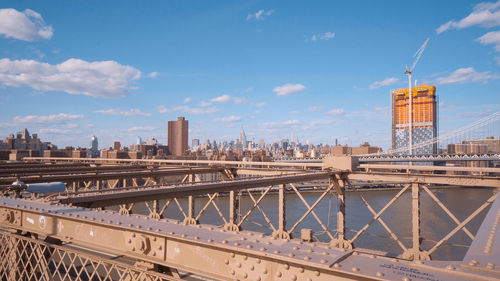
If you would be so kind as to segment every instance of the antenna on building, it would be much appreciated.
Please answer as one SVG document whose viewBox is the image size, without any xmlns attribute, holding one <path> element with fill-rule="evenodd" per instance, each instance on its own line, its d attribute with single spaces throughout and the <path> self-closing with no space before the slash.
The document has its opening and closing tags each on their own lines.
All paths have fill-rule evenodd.
<svg viewBox="0 0 500 281">
<path fill-rule="evenodd" d="M 423 45 L 418 49 L 414 56 L 415 60 L 410 68 L 409 69 L 407 65 L 405 65 L 405 74 L 408 74 L 409 88 L 409 109 L 408 113 L 409 119 L 409 154 L 413 156 L 413 133 L 412 135 L 413 127 L 413 105 L 412 82 L 412 74 L 414 69 L 416 65 L 420 59 L 430 39 L 431 38 L 427 38 Z"/>
</svg>

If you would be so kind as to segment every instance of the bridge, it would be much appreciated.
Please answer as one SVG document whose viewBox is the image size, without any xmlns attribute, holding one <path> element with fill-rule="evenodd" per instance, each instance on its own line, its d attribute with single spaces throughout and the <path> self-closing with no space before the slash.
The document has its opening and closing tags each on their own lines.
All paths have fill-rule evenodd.
<svg viewBox="0 0 500 281">
<path fill-rule="evenodd" d="M 350 157 L 325 158 L 322 162 L 250 162 L 194 160 L 153 160 L 66 158 L 31 158 L 19 163 L 0 164 L 0 248 L 0 275 L 2 280 L 338 280 L 500 280 L 500 242 L 498 226 L 500 222 L 500 168 L 451 167 L 373 164 Z M 462 194 L 465 187 L 476 189 L 486 195 L 465 214 L 448 206 L 445 198 L 434 191 L 445 186 Z M 375 183 L 391 183 L 395 187 L 386 201 L 378 202 L 369 198 L 371 189 L 359 189 L 359 184 L 369 185 Z M 458 258 L 442 258 L 444 248 L 457 247 L 451 239 L 460 235 L 466 240 L 464 254 Z M 67 189 L 62 192 L 32 192 L 37 184 L 55 181 L 63 182 Z M 424 235 L 423 227 L 430 218 L 435 226 L 447 225 L 435 241 Z M 369 216 L 354 230 L 355 211 L 362 207 Z M 367 238 L 378 245 L 393 243 L 395 248 L 388 250 L 365 248 Z M 429 202 L 442 213 L 442 221 L 427 212 Z M 395 222 L 388 214 L 392 207 L 404 213 Z M 257 217 L 261 223 L 256 227 Z"/>
</svg>

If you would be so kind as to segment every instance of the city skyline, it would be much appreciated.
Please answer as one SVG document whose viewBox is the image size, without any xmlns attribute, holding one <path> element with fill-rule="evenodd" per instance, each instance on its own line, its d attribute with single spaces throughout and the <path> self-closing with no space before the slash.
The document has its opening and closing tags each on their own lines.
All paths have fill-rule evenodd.
<svg viewBox="0 0 500 281">
<path fill-rule="evenodd" d="M 302 142 L 333 144 L 337 138 L 341 144 L 358 145 L 366 141 L 387 150 L 391 142 L 390 91 L 408 86 L 403 65 L 412 63 L 412 56 L 428 36 L 430 41 L 414 74 L 419 83 L 435 84 L 439 99 L 440 133 L 451 131 L 500 109 L 499 89 L 500 2 L 455 1 L 447 3 L 424 2 L 417 6 L 397 1 L 386 2 L 382 5 L 368 1 L 359 3 L 310 3 L 304 7 L 302 2 L 268 2 L 254 1 L 243 3 L 223 1 L 213 3 L 197 2 L 191 5 L 179 2 L 162 3 L 116 2 L 63 5 L 48 5 L 27 1 L 5 1 L 0 6 L 0 133 L 3 137 L 26 128 L 60 147 L 69 145 L 86 147 L 93 134 L 99 138 L 99 147 L 110 147 L 116 139 L 125 144 L 134 143 L 139 136 L 145 139 L 155 137 L 161 143 L 167 144 L 167 122 L 183 115 L 190 122 L 189 139 L 235 140 L 244 125 L 247 140 L 274 142 L 294 135 Z M 408 11 L 422 16 L 420 21 L 408 16 Z"/>
</svg>

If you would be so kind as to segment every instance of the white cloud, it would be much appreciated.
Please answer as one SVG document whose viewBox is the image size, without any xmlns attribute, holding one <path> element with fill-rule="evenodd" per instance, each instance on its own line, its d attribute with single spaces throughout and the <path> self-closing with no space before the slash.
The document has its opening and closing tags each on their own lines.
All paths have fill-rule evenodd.
<svg viewBox="0 0 500 281">
<path fill-rule="evenodd" d="M 206 114 L 210 114 L 215 113 L 219 111 L 219 109 L 214 107 L 202 108 L 194 108 L 187 106 L 178 106 L 170 108 L 167 108 L 162 105 L 161 105 L 156 109 L 161 113 L 184 112 L 185 113 L 196 115 Z"/>
<path fill-rule="evenodd" d="M 400 81 L 399 78 L 391 77 L 389 78 L 387 78 L 381 81 L 377 81 L 372 83 L 369 87 L 370 90 L 376 89 L 385 86 L 389 86 L 397 83 Z"/>
<path fill-rule="evenodd" d="M 151 131 L 156 130 L 156 127 L 150 126 L 136 126 L 132 127 L 125 130 L 131 132 L 140 131 Z"/>
<path fill-rule="evenodd" d="M 0 128 L 7 128 L 20 126 L 33 125 L 48 125 L 61 124 L 65 124 L 67 125 L 65 127 L 70 129 L 75 128 L 79 125 L 73 124 L 66 124 L 67 122 L 70 121 L 80 119 L 84 117 L 84 115 L 76 114 L 58 113 L 60 114 L 42 115 L 36 115 L 16 116 L 12 118 L 12 120 L 6 123 L 0 123 Z"/>
<path fill-rule="evenodd" d="M 330 115 L 343 115 L 345 112 L 346 111 L 342 108 L 338 108 L 330 110 L 326 112 L 325 113 L 325 114 Z"/>
<path fill-rule="evenodd" d="M 460 68 L 456 70 L 448 76 L 444 77 L 440 77 L 435 80 L 439 84 L 457 84 L 471 82 L 481 82 L 485 83 L 492 79 L 496 79 L 500 78 L 500 76 L 491 74 L 489 71 L 485 72 L 476 72 L 473 67 L 469 67 L 465 68 Z"/>
<path fill-rule="evenodd" d="M 73 130 L 67 129 L 49 128 L 39 129 L 39 133 L 52 134 L 69 134 L 75 131 Z"/>
<path fill-rule="evenodd" d="M 147 76 L 150 78 L 157 78 L 159 74 L 158 72 L 150 72 Z"/>
<path fill-rule="evenodd" d="M 53 31 L 52 26 L 46 24 L 41 15 L 33 10 L 27 9 L 22 12 L 9 8 L 5 9 L 0 9 L 0 34 L 1 34 L 8 38 L 13 38 L 26 41 L 34 41 L 38 39 L 50 39 L 53 35 Z"/>
<path fill-rule="evenodd" d="M 229 95 L 222 95 L 212 99 L 211 102 L 224 103 L 225 103 L 231 100 L 231 96 Z"/>
<path fill-rule="evenodd" d="M 38 124 L 45 123 L 49 123 L 53 124 L 62 123 L 66 121 L 74 120 L 83 118 L 84 116 L 85 115 L 74 114 L 58 113 L 60 114 L 55 114 L 43 116 L 36 115 L 20 116 L 16 116 L 12 119 L 13 123 L 19 124 L 30 123 L 34 123 Z"/>
<path fill-rule="evenodd" d="M 312 41 L 316 41 L 317 39 L 317 35 L 312 35 L 311 39 Z"/>
<path fill-rule="evenodd" d="M 200 104 L 200 106 L 204 107 L 212 105 L 214 103 L 226 103 L 231 101 L 232 102 L 235 104 L 241 104 L 245 102 L 246 101 L 245 98 L 233 97 L 229 95 L 223 95 L 213 98 L 208 102 L 202 101 Z"/>
<path fill-rule="evenodd" d="M 101 110 L 97 110 L 93 111 L 96 113 L 100 113 L 106 115 L 110 115 L 129 116 L 151 116 L 151 113 L 145 113 L 138 109 L 131 109 L 127 111 L 122 111 L 118 108 L 113 108 L 115 109 Z"/>
<path fill-rule="evenodd" d="M 231 116 L 230 116 L 219 118 L 214 119 L 214 121 L 219 122 L 237 122 L 241 120 L 241 117 L 237 116 L 233 116 L 235 115 Z"/>
<path fill-rule="evenodd" d="M 258 20 L 263 20 L 265 16 L 266 17 L 272 15 L 274 12 L 274 10 L 267 10 L 269 11 L 264 10 L 260 10 L 253 14 L 248 14 L 246 19 L 249 20 L 253 19 Z"/>
<path fill-rule="evenodd" d="M 271 122 L 261 123 L 260 122 L 259 127 L 264 128 L 279 128 L 292 126 L 297 125 L 301 125 L 302 123 L 301 121 L 294 119 L 290 120 L 288 120 L 281 122 Z"/>
<path fill-rule="evenodd" d="M 306 88 L 304 85 L 300 84 L 292 84 L 288 83 L 281 86 L 278 86 L 273 89 L 273 92 L 277 94 L 279 96 L 284 96 L 300 92 L 305 90 Z"/>
<path fill-rule="evenodd" d="M 335 33 L 331 32 L 326 32 L 324 33 L 320 36 L 321 41 L 322 40 L 326 40 L 333 39 L 335 37 Z"/>
<path fill-rule="evenodd" d="M 262 107 L 267 103 L 263 102 L 259 102 L 254 105 L 257 107 Z"/>
<path fill-rule="evenodd" d="M 452 28 L 460 29 L 472 26 L 494 27 L 500 25 L 500 1 L 494 3 L 485 2 L 477 4 L 474 8 L 472 13 L 462 19 L 458 21 L 449 21 L 437 28 L 436 31 L 439 34 L 443 32 Z"/>
<path fill-rule="evenodd" d="M 47 91 L 62 91 L 71 94 L 81 94 L 94 97 L 117 98 L 126 96 L 131 83 L 141 77 L 141 72 L 133 67 L 122 65 L 114 61 L 105 61 L 89 62 L 79 59 L 71 58 L 60 64 L 53 65 L 32 60 L 12 60 L 5 58 L 0 60 L 0 84 L 13 87 L 30 87 L 36 90 Z"/>
<path fill-rule="evenodd" d="M 489 44 L 494 44 L 497 51 L 500 51 L 500 31 L 492 31 L 494 32 L 489 32 L 478 38 L 475 40 L 477 41 L 484 45 Z"/>
<path fill-rule="evenodd" d="M 298 110 L 295 110 L 287 112 L 290 114 L 294 114 L 292 115 L 297 114 L 298 114 L 301 112 Z"/>
<path fill-rule="evenodd" d="M 190 97 L 188 97 L 184 99 L 184 103 L 188 103 L 193 99 Z"/>
</svg>

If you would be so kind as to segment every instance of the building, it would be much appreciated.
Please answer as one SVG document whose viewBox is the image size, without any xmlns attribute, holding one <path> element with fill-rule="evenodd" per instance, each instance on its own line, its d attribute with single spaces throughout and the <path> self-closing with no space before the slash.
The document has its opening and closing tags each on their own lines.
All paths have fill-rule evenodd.
<svg viewBox="0 0 500 281">
<path fill-rule="evenodd" d="M 200 139 L 192 139 L 192 148 L 195 148 L 199 146 L 200 144 Z"/>
<path fill-rule="evenodd" d="M 246 148 L 247 146 L 247 141 L 245 133 L 243 127 L 242 128 L 240 134 L 240 140 L 241 146 L 242 148 Z"/>
<path fill-rule="evenodd" d="M 90 141 L 88 157 L 93 158 L 98 158 L 100 153 L 99 154 L 98 144 L 98 140 L 96 136 L 92 136 L 91 140 Z"/>
<path fill-rule="evenodd" d="M 437 143 L 432 143 L 425 145 L 418 145 L 424 142 L 429 141 L 437 137 L 437 127 L 438 121 L 436 87 L 423 84 L 412 88 L 412 95 L 411 99 L 412 105 L 412 109 L 411 120 L 409 115 L 410 105 L 409 88 L 401 88 L 391 92 L 392 118 L 392 149 L 410 148 L 410 134 L 412 137 L 412 143 L 414 148 L 412 154 L 418 155 L 421 154 L 437 154 Z M 409 149 L 399 154 L 410 154 Z"/>
<path fill-rule="evenodd" d="M 188 149 L 188 121 L 183 117 L 178 117 L 177 121 L 168 121 L 168 149 L 170 154 L 176 156 L 182 156 Z"/>
</svg>

